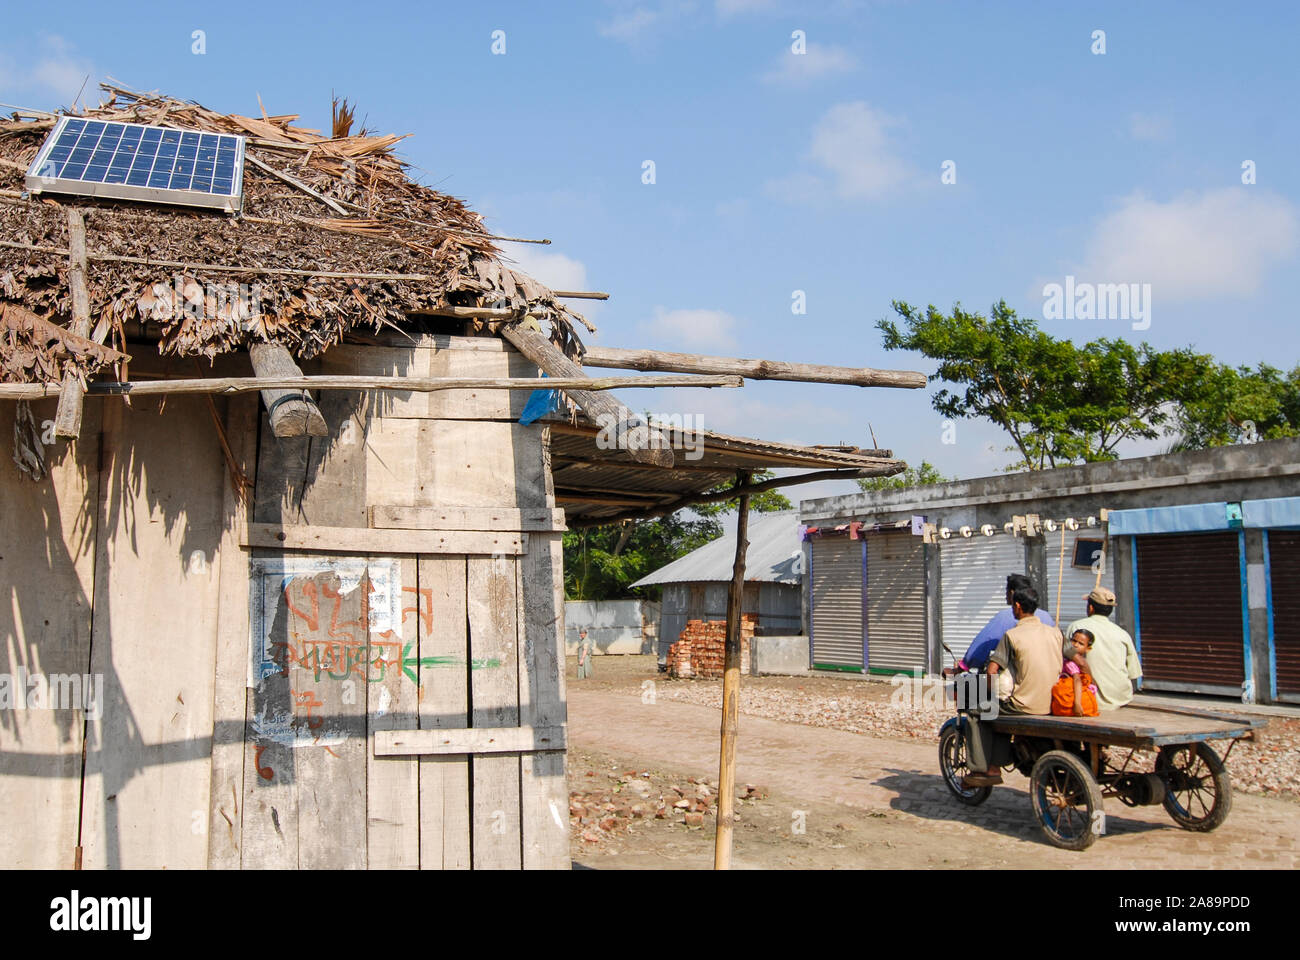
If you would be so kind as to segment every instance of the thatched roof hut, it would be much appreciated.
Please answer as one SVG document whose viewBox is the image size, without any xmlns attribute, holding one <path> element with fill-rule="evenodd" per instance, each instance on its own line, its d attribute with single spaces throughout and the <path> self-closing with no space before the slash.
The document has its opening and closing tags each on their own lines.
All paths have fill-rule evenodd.
<svg viewBox="0 0 1300 960">
<path fill-rule="evenodd" d="M 14 466 L 0 461 L 0 578 L 9 594 L 0 605 L 0 702 L 16 693 L 6 678 L 45 677 L 43 690 L 95 692 L 39 710 L 0 710 L 0 797 L 15 828 L 0 836 L 0 864 L 28 866 L 561 866 L 567 863 L 562 535 L 567 526 L 655 516 L 701 500 L 736 496 L 715 489 L 769 467 L 805 468 L 799 480 L 895 473 L 904 467 L 886 451 L 794 446 L 645 423 L 606 392 L 615 385 L 740 386 L 742 377 L 921 386 L 919 374 L 585 348 L 577 332 L 592 329 L 565 300 L 602 294 L 552 290 L 511 268 L 480 219 L 459 201 L 412 181 L 393 150 L 400 138 L 353 131 L 352 110 L 336 102 L 330 135 L 294 126 L 295 116 L 242 116 L 108 85 L 109 100 L 81 118 L 241 136 L 246 162 L 239 214 L 62 191 L 32 166 L 61 117 L 29 110 L 0 121 L 0 437 L 13 436 Z M 562 392 L 537 421 L 520 417 L 539 383 Z M 677 373 L 677 377 L 588 377 L 581 364 Z"/>
<path fill-rule="evenodd" d="M 87 212 L 95 240 L 88 277 L 92 329 L 120 349 L 131 336 L 149 332 L 163 354 L 212 358 L 261 341 L 280 344 L 306 359 L 349 337 L 389 329 L 446 331 L 446 325 L 419 320 L 450 308 L 486 305 L 551 322 L 554 340 L 572 354 L 573 327 L 584 322 L 543 285 L 507 266 L 481 219 L 457 199 L 412 181 L 393 148 L 403 137 L 352 133 L 352 110 L 336 101 L 330 135 L 294 126 L 295 115 L 253 117 L 220 114 L 193 103 L 106 86 L 112 98 L 83 117 L 244 135 L 252 162 L 245 168 L 242 215 L 235 219 L 217 212 L 82 197 L 75 202 Z M 63 203 L 23 200 L 25 174 L 55 122 L 54 118 L 0 120 L 0 296 L 56 323 L 72 314 L 67 273 L 69 236 Z M 66 334 L 42 326 L 37 334 L 11 318 L 0 346 L 0 381 L 57 383 L 68 364 L 87 377 L 104 366 L 105 355 L 69 344 Z M 257 317 L 240 314 L 241 301 L 210 305 L 204 316 L 192 319 L 174 303 L 178 271 L 187 298 L 232 282 L 259 283 L 263 310 Z"/>
</svg>

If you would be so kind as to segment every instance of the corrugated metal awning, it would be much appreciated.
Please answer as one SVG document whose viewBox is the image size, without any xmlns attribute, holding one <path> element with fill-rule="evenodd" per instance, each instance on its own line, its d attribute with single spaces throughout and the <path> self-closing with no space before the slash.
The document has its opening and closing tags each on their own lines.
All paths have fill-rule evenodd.
<svg viewBox="0 0 1300 960">
<path fill-rule="evenodd" d="M 696 434 L 668 433 L 675 455 L 672 467 L 634 462 L 623 449 L 606 449 L 598 440 L 602 431 L 585 421 L 538 421 L 551 429 L 551 463 L 557 503 L 571 520 L 612 522 L 650 512 L 665 512 L 684 507 L 710 491 L 735 480 L 737 472 L 789 468 L 805 468 L 834 480 L 833 470 L 847 479 L 865 476 L 887 476 L 903 471 L 905 463 L 893 458 L 890 451 L 851 452 L 842 448 L 821 448 L 792 445 L 702 431 Z"/>
</svg>

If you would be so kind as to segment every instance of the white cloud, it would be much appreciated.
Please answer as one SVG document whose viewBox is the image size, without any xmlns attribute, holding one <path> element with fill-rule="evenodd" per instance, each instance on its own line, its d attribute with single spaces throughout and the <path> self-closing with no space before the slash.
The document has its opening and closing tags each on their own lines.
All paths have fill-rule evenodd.
<svg viewBox="0 0 1300 960">
<path fill-rule="evenodd" d="M 507 252 L 512 268 L 529 276 L 553 290 L 570 291 L 588 291 L 587 268 L 583 262 L 560 253 L 541 250 L 537 245 L 525 244 L 511 244 Z M 594 322 L 601 306 L 601 301 L 583 299 L 565 301 L 569 307 Z"/>
<path fill-rule="evenodd" d="M 26 100 L 21 105 L 35 108 L 70 107 L 84 84 L 86 89 L 81 98 L 93 98 L 98 91 L 94 85 L 96 70 L 89 60 L 77 54 L 74 48 L 62 37 L 55 35 L 46 35 L 27 49 L 14 54 L 0 55 L 0 81 L 7 90 L 16 91 L 5 98 Z"/>
<path fill-rule="evenodd" d="M 587 269 L 582 262 L 557 252 L 538 251 L 537 246 L 518 244 L 508 254 L 515 268 L 553 289 L 579 291 L 587 289 Z"/>
<path fill-rule="evenodd" d="M 1170 140 L 1172 136 L 1172 125 L 1168 118 L 1150 114 L 1134 113 L 1129 117 L 1129 133 L 1132 138 L 1139 141 L 1154 142 L 1164 142 Z"/>
<path fill-rule="evenodd" d="M 623 0 L 616 0 L 611 4 L 617 8 L 613 13 L 611 19 L 596 26 L 602 36 L 635 46 L 643 41 L 657 29 L 695 11 L 696 7 L 694 0 L 659 0 L 655 2 L 627 2 Z"/>
<path fill-rule="evenodd" d="M 773 67 L 762 76 L 764 82 L 778 86 L 792 87 L 805 86 L 824 77 L 851 72 L 857 68 L 859 62 L 845 48 L 832 45 L 823 45 L 809 40 L 805 54 L 797 54 L 788 49 L 780 55 Z"/>
<path fill-rule="evenodd" d="M 752 13 L 774 11 L 778 5 L 776 0 L 715 0 L 715 8 L 718 15 L 723 18 Z"/>
<path fill-rule="evenodd" d="M 917 172 L 899 156 L 889 131 L 900 124 L 900 120 L 873 108 L 863 100 L 835 105 L 815 123 L 806 159 L 818 169 L 818 173 L 800 172 L 770 181 L 765 187 L 770 194 L 789 200 L 817 199 L 828 190 L 843 200 L 869 200 L 881 198 L 893 190 L 916 180 Z"/>
<path fill-rule="evenodd" d="M 735 318 L 724 311 L 705 309 L 679 309 L 669 310 L 656 306 L 654 319 L 642 325 L 645 331 L 663 335 L 663 342 L 672 345 L 670 349 L 724 349 L 733 347 L 735 343 L 732 331 L 736 324 Z"/>
<path fill-rule="evenodd" d="M 1100 220 L 1086 245 L 1083 265 L 1072 271 L 1081 280 L 1104 283 L 1150 283 L 1154 302 L 1174 302 L 1214 296 L 1247 296 L 1256 293 L 1269 269 L 1295 257 L 1300 227 L 1295 207 L 1283 197 L 1250 185 L 1188 194 L 1163 203 L 1135 194 L 1123 200 L 1117 209 Z"/>
<path fill-rule="evenodd" d="M 610 22 L 600 25 L 598 29 L 602 36 L 626 42 L 635 41 L 647 29 L 661 19 L 661 12 L 645 7 L 638 7 L 617 15 Z"/>
</svg>

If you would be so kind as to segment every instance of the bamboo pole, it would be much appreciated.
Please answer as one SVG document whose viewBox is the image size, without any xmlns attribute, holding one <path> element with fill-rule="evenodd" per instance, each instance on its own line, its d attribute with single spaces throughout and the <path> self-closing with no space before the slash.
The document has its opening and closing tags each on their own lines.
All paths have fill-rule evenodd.
<svg viewBox="0 0 1300 960">
<path fill-rule="evenodd" d="M 445 390 L 492 389 L 520 390 L 580 388 L 592 392 L 626 388 L 679 387 L 741 387 L 743 380 L 737 377 L 688 377 L 532 378 L 411 378 L 391 376 L 302 376 L 269 378 L 254 377 L 204 378 L 125 382 L 93 381 L 88 385 L 87 396 L 139 396 L 181 394 L 233 394 L 274 390 L 372 390 L 423 393 Z M 0 400 L 30 400 L 61 396 L 62 384 L 0 384 Z"/>
<path fill-rule="evenodd" d="M 922 388 L 927 384 L 926 376 L 920 372 L 847 367 L 765 360 L 709 356 L 629 348 L 587 347 L 583 360 L 584 365 L 602 367 L 687 373 L 735 374 L 754 379 L 844 384 L 867 387 Z"/>
<path fill-rule="evenodd" d="M 735 555 L 727 607 L 727 634 L 725 644 L 717 815 L 715 838 L 715 870 L 730 870 L 733 841 L 735 792 L 735 759 L 738 728 L 738 705 L 740 681 L 742 608 L 746 558 L 749 493 L 740 492 Z M 741 470 L 737 475 L 735 490 L 747 491 L 749 474 Z"/>
<path fill-rule="evenodd" d="M 87 284 L 87 264 L 86 235 L 84 215 L 80 208 L 68 208 L 67 216 L 69 236 L 69 260 L 68 277 L 72 314 L 70 332 L 85 339 L 90 333 L 89 298 Z M 70 371 L 65 373 L 54 423 L 54 434 L 59 437 L 74 439 L 79 436 L 82 421 L 84 388 L 77 374 Z"/>
<path fill-rule="evenodd" d="M 554 297 L 561 298 L 608 300 L 611 295 L 606 292 L 584 291 L 560 291 L 556 290 L 551 292 Z"/>
<path fill-rule="evenodd" d="M 1060 619 L 1061 592 L 1063 584 L 1063 569 L 1066 546 L 1066 527 L 1062 522 L 1061 529 L 1061 542 L 1058 563 L 1058 586 L 1056 592 L 1056 602 L 1055 619 L 1059 627 Z"/>
</svg>

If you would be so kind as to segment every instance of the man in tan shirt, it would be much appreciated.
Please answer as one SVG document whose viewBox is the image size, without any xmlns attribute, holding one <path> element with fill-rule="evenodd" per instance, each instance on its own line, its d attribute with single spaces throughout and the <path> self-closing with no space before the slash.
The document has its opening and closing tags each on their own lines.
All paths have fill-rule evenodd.
<svg viewBox="0 0 1300 960">
<path fill-rule="evenodd" d="M 996 684 L 996 674 L 1003 669 L 1009 670 L 1015 679 L 1010 693 L 998 703 L 1002 712 L 1041 715 L 1050 714 L 1052 689 L 1061 673 L 1063 640 L 1059 630 L 1044 623 L 1035 616 L 1038 605 L 1038 594 L 1031 586 L 1016 591 L 1013 597 L 1013 611 L 1017 620 L 1016 626 L 1006 632 L 989 658 L 987 670 L 991 684 Z M 974 714 L 967 716 L 967 743 L 970 774 L 963 778 L 963 787 L 970 788 L 994 785 L 1002 782 L 1000 767 L 1010 761 L 1009 739 L 996 736 L 987 722 L 981 724 Z"/>
</svg>

